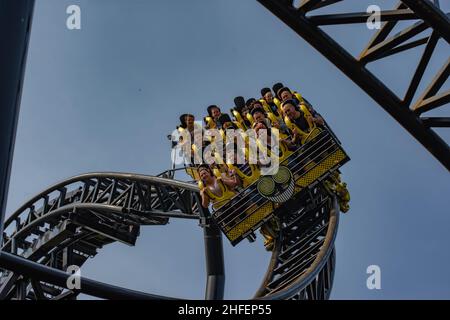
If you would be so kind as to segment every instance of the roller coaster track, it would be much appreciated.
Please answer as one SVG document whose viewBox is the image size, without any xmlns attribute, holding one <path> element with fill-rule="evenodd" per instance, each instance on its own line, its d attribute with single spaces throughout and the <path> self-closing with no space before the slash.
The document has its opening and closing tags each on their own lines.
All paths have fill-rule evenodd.
<svg viewBox="0 0 450 320">
<path fill-rule="evenodd" d="M 116 241 L 134 246 L 142 226 L 164 226 L 172 219 L 197 219 L 204 228 L 212 221 L 202 213 L 203 209 L 199 206 L 198 189 L 195 184 L 173 180 L 173 171 L 169 171 L 157 177 L 133 174 L 111 173 L 92 173 L 74 177 L 50 187 L 28 201 L 6 220 L 0 260 L 0 267 L 4 268 L 0 278 L 0 299 L 73 299 L 83 292 L 102 297 L 157 299 L 168 298 L 104 285 L 87 280 L 83 282 L 80 290 L 70 290 L 64 287 L 64 271 L 71 265 L 82 266 L 88 258 L 95 256 L 102 247 Z M 319 185 L 310 190 L 309 194 L 287 209 L 280 219 L 281 227 L 267 272 L 254 298 L 259 299 L 328 299 L 331 291 L 335 264 L 334 241 L 336 236 L 339 212 L 336 198 Z M 120 290 L 120 295 L 107 295 L 108 290 Z M 84 291 L 84 284 L 93 289 Z"/>
<path fill-rule="evenodd" d="M 441 90 L 450 75 L 450 58 L 448 48 L 450 41 L 450 14 L 441 11 L 438 0 L 400 0 L 394 9 L 381 11 L 379 15 L 381 26 L 360 54 L 355 56 L 338 43 L 331 34 L 324 31 L 323 26 L 366 24 L 372 14 L 365 12 L 336 13 L 334 4 L 344 3 L 344 0 L 257 0 L 338 68 L 373 99 L 414 137 L 450 171 L 450 147 L 433 128 L 450 128 L 450 117 L 422 116 L 423 114 L 442 107 L 450 102 L 450 90 Z M 418 60 L 417 66 L 404 94 L 400 97 L 392 91 L 388 83 L 367 69 L 368 64 L 376 61 L 381 63 L 386 58 L 424 45 L 423 54 Z M 444 51 L 448 57 L 440 69 L 422 92 L 418 90 L 428 66 L 440 40 L 445 42 Z M 400 21 L 407 21 L 409 25 L 396 34 L 392 32 Z M 319 14 L 315 10 L 324 9 L 335 13 Z M 386 5 L 381 1 L 371 1 L 372 5 Z M 408 70 L 399 70 L 399 74 L 408 74 Z"/>
<path fill-rule="evenodd" d="M 103 298 L 172 299 L 167 297 L 122 288 L 83 278 L 79 290 L 65 287 L 70 276 L 66 271 L 70 265 L 81 267 L 89 258 L 95 257 L 103 246 L 117 241 L 134 246 L 142 226 L 164 226 L 172 219 L 194 219 L 199 221 L 205 232 L 205 252 L 212 252 L 207 258 L 207 298 L 222 298 L 224 274 L 221 235 L 207 211 L 200 206 L 198 190 L 195 184 L 174 180 L 174 170 L 170 170 L 156 177 L 134 174 L 112 173 L 95 173 L 82 175 L 68 179 L 45 190 L 25 203 L 5 221 L 0 247 L 0 299 L 36 300 L 47 299 L 75 299 L 81 293 Z M 280 228 L 265 277 L 255 295 L 254 299 L 327 299 L 330 295 L 333 282 L 335 259 L 334 241 L 336 237 L 339 213 L 336 197 L 328 192 L 318 183 L 296 201 L 288 201 L 279 217 Z M 2 69 L 2 106 L 6 109 L 1 118 L 2 142 L 0 146 L 0 230 L 3 230 L 3 217 L 20 99 L 20 95 L 29 38 L 34 0 L 17 0 L 4 3 L 0 30 L 8 30 L 5 42 L 11 50 L 3 50 L 0 62 Z M 447 95 L 437 97 L 436 94 L 448 73 L 448 66 L 428 90 L 418 106 L 419 111 L 437 106 L 448 99 Z M 429 51 L 433 50 L 436 34 L 449 36 L 445 19 L 440 15 L 431 26 L 437 30 L 430 40 Z M 337 1 L 304 0 L 302 4 L 311 9 L 321 5 L 327 5 Z M 448 149 L 444 149 L 439 144 L 429 150 L 440 159 L 448 154 Z M 439 141 L 428 131 L 418 138 L 424 144 Z M 429 19 L 429 12 L 418 7 L 418 17 Z M 445 120 L 428 119 L 428 125 L 445 124 Z M 405 0 L 413 11 L 414 2 Z M 410 119 L 402 123 L 406 127 L 412 123 Z M 381 34 L 375 42 L 384 41 Z M 411 132 L 418 128 L 413 122 Z M 279 1 L 285 5 L 290 1 Z M 421 78 L 420 71 L 416 78 Z"/>
</svg>

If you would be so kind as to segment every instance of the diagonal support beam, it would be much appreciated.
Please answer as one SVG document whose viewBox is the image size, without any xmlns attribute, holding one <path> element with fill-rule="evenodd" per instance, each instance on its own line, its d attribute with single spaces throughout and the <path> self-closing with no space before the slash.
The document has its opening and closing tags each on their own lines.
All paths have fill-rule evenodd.
<svg viewBox="0 0 450 320">
<path fill-rule="evenodd" d="M 430 127 L 449 128 L 450 128 L 450 118 L 448 117 L 432 117 L 430 118 L 422 118 L 422 120 L 425 126 Z"/>
<path fill-rule="evenodd" d="M 448 15 L 447 15 L 439 9 L 439 6 L 437 6 L 428 0 L 416 1 L 418 0 L 402 0 L 406 5 L 416 13 L 419 17 L 425 21 L 435 30 L 450 44 L 450 19 Z"/>
<path fill-rule="evenodd" d="M 373 13 L 361 12 L 357 12 L 355 13 L 333 14 L 321 15 L 317 15 L 308 17 L 310 21 L 318 25 L 332 25 L 347 24 L 362 23 L 366 23 Z M 418 19 L 414 12 L 409 9 L 402 9 L 400 10 L 388 10 L 380 12 L 380 21 L 392 21 L 409 20 Z"/>
<path fill-rule="evenodd" d="M 257 0 L 263 5 L 272 12 L 330 61 L 352 80 L 370 96 L 422 144 L 431 153 L 450 171 L 450 148 L 435 132 L 424 126 L 422 122 L 411 110 L 404 108 L 401 100 L 384 84 L 370 72 L 350 54 L 346 51 L 335 41 L 311 22 L 304 15 L 300 15 L 278 1 L 274 0 Z"/>
<path fill-rule="evenodd" d="M 14 269 L 16 273 L 24 275 L 35 280 L 40 280 L 60 287 L 65 288 L 68 280 L 71 275 L 60 270 L 51 268 L 15 255 L 1 251 L 0 252 L 0 267 L 10 270 Z M 107 284 L 86 278 L 82 277 L 80 279 L 81 287 L 80 292 L 96 297 L 107 299 L 115 299 L 126 300 L 130 299 L 139 300 L 171 300 L 176 298 L 160 296 L 127 289 Z"/>
<path fill-rule="evenodd" d="M 13 272 L 10 272 L 3 280 L 3 282 L 1 286 L 0 287 L 0 301 L 5 299 L 19 277 L 19 275 Z"/>
<path fill-rule="evenodd" d="M 361 60 L 363 56 L 365 56 L 368 50 L 372 48 L 374 46 L 385 40 L 397 24 L 397 21 L 390 21 L 383 23 L 383 24 L 380 30 L 378 30 L 369 42 L 365 49 L 363 50 L 359 56 L 358 60 Z M 396 6 L 395 10 L 399 10 L 407 8 L 407 7 L 404 3 L 400 2 Z"/>
<path fill-rule="evenodd" d="M 413 108 L 412 107 L 413 111 L 419 114 L 428 111 L 430 106 L 429 102 L 433 100 L 433 98 L 438 92 L 443 85 L 450 76 L 450 58 L 449 58 L 443 68 L 439 72 L 418 100 Z M 428 101 L 428 105 L 426 102 L 424 101 Z"/>
<path fill-rule="evenodd" d="M 37 300 L 47 300 L 47 298 L 45 295 L 41 285 L 39 281 L 33 280 L 31 280 L 31 284 L 35 295 Z"/>
<path fill-rule="evenodd" d="M 430 61 L 432 55 L 435 49 L 439 39 L 439 35 L 435 32 L 433 32 L 429 39 L 428 43 L 425 49 L 421 59 L 409 86 L 403 102 L 404 102 L 405 107 L 409 108 L 412 101 L 424 74 L 427 67 Z"/>
<path fill-rule="evenodd" d="M 425 37 L 418 40 L 412 41 L 403 45 L 398 46 L 390 50 L 389 50 L 382 54 L 377 57 L 379 59 L 385 58 L 389 56 L 394 55 L 401 52 L 420 46 L 428 43 L 429 41 L 429 37 Z"/>
<path fill-rule="evenodd" d="M 299 9 L 305 13 L 311 11 L 316 10 L 323 7 L 331 5 L 338 2 L 340 2 L 343 0 L 303 0 L 301 4 L 300 5 Z"/>
<path fill-rule="evenodd" d="M 29 40 L 31 32 L 31 27 L 34 4 L 34 0 L 17 0 L 13 1 L 0 1 L 0 36 L 2 49 L 0 51 L 0 152 L 0 243 L 2 243 L 4 215 L 5 214 L 9 183 L 10 171 L 12 163 L 16 132 L 19 114 L 22 90 Z"/>
<path fill-rule="evenodd" d="M 365 55 L 360 58 L 360 63 L 366 64 L 371 61 L 377 60 L 379 57 L 381 55 L 387 51 L 394 48 L 404 42 L 410 39 L 424 31 L 428 29 L 428 25 L 424 22 L 420 21 L 389 38 L 372 47 L 372 48 L 366 51 Z"/>
<path fill-rule="evenodd" d="M 426 99 L 419 105 L 418 110 L 422 113 L 442 106 L 448 103 L 450 103 L 450 90 L 448 90 L 444 92 L 431 97 Z"/>
</svg>

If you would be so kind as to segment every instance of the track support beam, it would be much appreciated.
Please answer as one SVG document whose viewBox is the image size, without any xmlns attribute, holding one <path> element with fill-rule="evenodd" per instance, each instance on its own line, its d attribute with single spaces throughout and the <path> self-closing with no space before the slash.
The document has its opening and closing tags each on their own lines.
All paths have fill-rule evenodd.
<svg viewBox="0 0 450 320">
<path fill-rule="evenodd" d="M 303 11 L 295 9 L 289 2 L 277 0 L 257 0 L 323 55 L 362 89 L 396 120 L 450 171 L 450 146 L 417 116 L 410 108 L 406 107 L 403 101 L 379 79 L 366 68 L 364 61 L 356 59 L 327 34 L 310 18 L 305 15 Z M 450 25 L 448 16 L 443 13 L 432 3 L 428 1 L 402 0 L 403 4 L 398 5 L 396 10 L 403 10 L 406 6 L 425 21 L 419 22 L 386 42 L 387 48 L 382 43 L 397 22 L 392 21 L 386 22 L 385 27 L 372 42 L 375 47 L 365 50 L 365 54 L 371 50 L 377 50 L 377 46 L 391 49 L 400 44 L 405 40 L 409 39 L 410 35 L 415 35 L 430 27 L 449 43 L 450 37 Z M 433 108 L 446 102 L 448 97 L 445 93 L 444 96 L 436 98 L 427 104 L 428 109 Z M 423 72 L 424 66 L 420 65 L 412 82 L 411 88 L 415 90 Z M 431 49 L 434 49 L 436 39 L 432 37 L 424 58 L 422 59 L 423 65 L 428 62 Z M 406 94 L 409 101 L 413 95 L 412 90 Z M 305 3 L 317 4 L 321 1 L 307 1 Z"/>
<path fill-rule="evenodd" d="M 225 278 L 224 258 L 222 236 L 220 229 L 212 221 L 209 210 L 201 206 L 201 201 L 198 194 L 195 194 L 195 200 L 198 205 L 200 217 L 203 222 L 204 236 L 205 249 L 206 271 L 207 277 L 206 281 L 205 300 L 223 300 L 224 296 Z"/>
<path fill-rule="evenodd" d="M 2 42 L 0 52 L 0 153 L 0 243 L 2 243 L 3 231 L 3 223 L 5 214 L 10 174 L 19 112 L 22 88 L 27 54 L 28 44 L 30 36 L 32 17 L 34 5 L 34 0 L 7 0 L 0 2 L 0 38 Z"/>
</svg>

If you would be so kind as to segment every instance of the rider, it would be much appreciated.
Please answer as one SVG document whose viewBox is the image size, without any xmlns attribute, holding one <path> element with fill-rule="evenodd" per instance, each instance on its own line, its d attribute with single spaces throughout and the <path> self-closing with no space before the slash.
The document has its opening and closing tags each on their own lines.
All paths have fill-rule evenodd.
<svg viewBox="0 0 450 320">
<path fill-rule="evenodd" d="M 219 129 L 221 126 L 220 122 L 218 122 L 218 118 L 222 115 L 221 110 L 217 105 L 211 105 L 207 107 L 208 117 L 205 117 L 205 121 L 207 125 L 207 129 Z"/>
<path fill-rule="evenodd" d="M 278 91 L 278 95 L 280 98 L 282 102 L 284 102 L 290 100 L 294 101 L 296 104 L 296 106 L 298 106 L 305 111 L 306 110 L 312 115 L 313 119 L 313 120 L 317 125 L 322 126 L 324 125 L 324 121 L 320 114 L 316 112 L 310 103 L 305 101 L 305 99 L 298 93 L 294 92 L 294 93 L 287 87 L 283 87 Z"/>
<path fill-rule="evenodd" d="M 272 92 L 270 88 L 264 88 L 262 89 L 261 90 L 261 97 L 260 102 L 264 104 L 262 105 L 269 110 L 266 111 L 269 111 L 273 113 L 276 117 L 280 117 L 280 111 L 281 111 L 277 105 L 274 101 L 274 97 Z"/>
<path fill-rule="evenodd" d="M 195 133 L 201 134 L 203 129 L 198 126 L 196 126 L 195 121 L 195 116 L 191 114 L 184 114 L 180 116 L 180 124 L 179 128 L 181 128 L 188 131 L 191 137 L 191 141 L 193 144 L 195 136 Z M 197 132 L 195 131 L 197 128 Z"/>
<path fill-rule="evenodd" d="M 234 172 L 230 171 L 228 176 L 223 173 L 218 177 L 215 176 L 209 166 L 205 164 L 201 164 L 198 169 L 200 180 L 199 184 L 200 186 L 200 193 L 202 201 L 202 207 L 207 208 L 212 201 L 213 208 L 216 209 L 220 208 L 223 205 L 236 194 L 235 188 L 239 186 L 240 182 L 238 176 Z"/>
<path fill-rule="evenodd" d="M 283 112 L 286 116 L 285 121 L 288 126 L 294 134 L 294 136 L 297 135 L 304 137 L 315 127 L 315 123 L 312 116 L 306 109 L 302 109 L 296 108 L 296 102 L 293 100 L 286 100 L 282 105 Z"/>
<path fill-rule="evenodd" d="M 180 116 L 180 124 L 177 128 L 179 133 L 181 134 L 179 142 L 181 147 L 183 145 L 184 156 L 188 158 L 193 163 L 197 160 L 201 159 L 201 155 L 199 154 L 200 146 L 203 147 L 205 146 L 205 142 L 203 140 L 203 129 L 199 126 L 195 124 L 195 119 L 194 115 L 190 114 L 184 114 Z M 188 142 L 191 145 L 187 145 Z M 196 145 L 197 142 L 200 145 Z M 189 136 L 186 135 L 188 132 Z M 183 139 L 186 138 L 186 140 Z"/>
<path fill-rule="evenodd" d="M 270 128 L 271 126 L 272 128 L 272 124 L 270 120 L 266 118 L 266 115 L 264 110 L 260 102 L 258 101 L 254 101 L 251 106 L 252 106 L 251 113 L 254 123 L 261 121 L 265 122 L 266 126 Z"/>
<path fill-rule="evenodd" d="M 275 103 L 280 102 L 281 98 L 278 95 L 278 91 L 285 86 L 281 83 L 277 83 L 272 86 L 272 89 L 276 96 L 274 99 L 274 101 Z"/>
<path fill-rule="evenodd" d="M 292 154 L 292 151 L 298 147 L 298 137 L 294 137 L 293 139 L 285 138 L 287 139 L 279 139 L 279 136 L 275 135 L 272 137 L 271 133 L 273 133 L 264 121 L 259 121 L 254 124 L 253 128 L 255 131 L 259 146 L 262 150 L 264 155 L 268 157 L 272 157 L 272 153 L 275 151 L 275 156 L 277 156 L 280 163 L 284 161 L 288 156 Z M 261 145 L 261 130 L 266 130 L 267 136 L 267 145 Z M 278 150 L 274 150 L 274 148 L 276 145 L 272 138 L 278 139 Z"/>
<path fill-rule="evenodd" d="M 250 129 L 251 125 L 251 124 L 247 118 L 248 110 L 245 104 L 245 99 L 241 96 L 239 96 L 234 98 L 234 102 L 235 106 L 231 111 L 234 117 L 239 124 L 238 128 L 239 127 L 244 130 Z"/>
</svg>

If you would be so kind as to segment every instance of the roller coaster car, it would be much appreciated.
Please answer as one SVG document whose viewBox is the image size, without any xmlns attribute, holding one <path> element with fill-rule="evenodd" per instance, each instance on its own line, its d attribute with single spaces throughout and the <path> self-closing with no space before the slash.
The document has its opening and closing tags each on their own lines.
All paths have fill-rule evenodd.
<svg viewBox="0 0 450 320">
<path fill-rule="evenodd" d="M 327 129 L 316 129 L 309 136 L 305 143 L 280 163 L 277 173 L 271 176 L 262 176 L 219 208 L 212 213 L 213 218 L 219 227 L 229 240 L 233 246 L 252 234 L 266 222 L 275 216 L 280 216 L 283 212 L 290 211 L 282 209 L 303 206 L 302 199 L 308 194 L 308 190 L 323 181 L 332 179 L 338 175 L 337 169 L 350 160 L 333 133 Z"/>
</svg>

